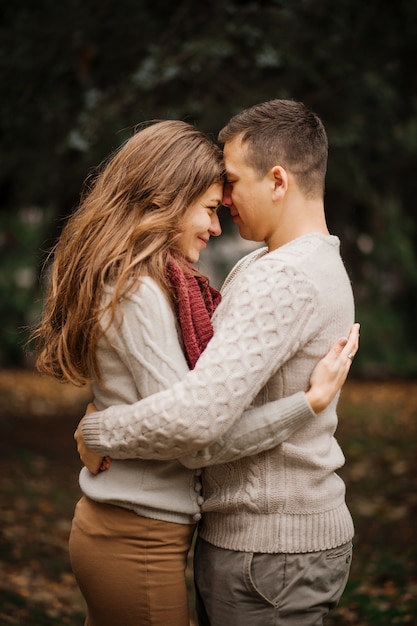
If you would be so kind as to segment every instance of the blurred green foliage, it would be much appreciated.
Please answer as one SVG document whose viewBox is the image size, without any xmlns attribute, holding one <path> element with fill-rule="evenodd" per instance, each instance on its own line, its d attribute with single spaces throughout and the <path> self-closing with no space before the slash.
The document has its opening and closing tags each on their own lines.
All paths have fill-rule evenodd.
<svg viewBox="0 0 417 626">
<path fill-rule="evenodd" d="M 213 136 L 232 114 L 257 102 L 278 97 L 302 100 L 322 117 L 329 134 L 330 150 L 326 205 L 330 229 L 341 237 L 343 255 L 352 280 L 357 303 L 357 319 L 362 322 L 361 349 L 355 364 L 355 373 L 365 376 L 415 376 L 417 372 L 417 339 L 414 330 L 417 308 L 416 220 L 414 206 L 417 190 L 415 167 L 417 148 L 417 85 L 415 75 L 417 55 L 417 3 L 399 0 L 392 6 L 372 0 L 365 5 L 357 0 L 244 0 L 211 0 L 202 7 L 188 0 L 173 3 L 168 0 L 118 0 L 117 4 L 91 0 L 36 1 L 22 0 L 17 4 L 2 2 L 0 28 L 0 278 L 1 292 L 0 365 L 22 364 L 24 335 L 17 328 L 30 322 L 39 306 L 34 303 L 41 295 L 39 286 L 21 278 L 23 271 L 39 273 L 44 256 L 39 250 L 48 248 L 58 234 L 63 219 L 76 204 L 82 183 L 89 171 L 130 135 L 135 124 L 153 118 L 181 118 L 192 122 Z M 30 225 L 19 217 L 31 206 L 42 213 L 42 224 Z M 225 231 L 231 230 L 225 217 Z"/>
<path fill-rule="evenodd" d="M 42 255 L 39 247 L 44 238 L 46 228 L 50 220 L 50 213 L 37 207 L 26 207 L 14 212 L 0 212 L 0 318 L 2 322 L 0 332 L 0 364 L 21 364 L 24 356 L 22 345 L 22 338 L 27 336 L 26 328 L 36 321 L 41 309 L 41 300 L 39 292 L 38 273 Z"/>
</svg>

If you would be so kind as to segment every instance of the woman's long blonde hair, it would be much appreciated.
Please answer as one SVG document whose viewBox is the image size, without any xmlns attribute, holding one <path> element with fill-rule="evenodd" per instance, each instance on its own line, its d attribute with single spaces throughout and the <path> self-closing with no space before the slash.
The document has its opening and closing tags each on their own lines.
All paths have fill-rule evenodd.
<svg viewBox="0 0 417 626">
<path fill-rule="evenodd" d="M 167 259 L 176 250 L 176 242 L 181 232 L 181 224 L 188 207 L 214 183 L 223 181 L 224 170 L 221 150 L 205 135 L 188 123 L 174 120 L 154 122 L 140 129 L 101 166 L 93 179 L 87 179 L 79 207 L 67 222 L 51 254 L 53 258 L 49 288 L 41 321 L 32 336 L 37 342 L 37 369 L 62 381 L 83 385 L 95 378 L 101 380 L 96 355 L 97 342 L 100 336 L 100 321 L 104 312 L 109 309 L 113 320 L 118 301 L 136 284 L 140 276 L 147 275 L 153 278 L 168 292 L 165 271 Z M 103 289 L 108 282 L 114 285 L 113 297 L 104 310 L 102 305 Z"/>
</svg>

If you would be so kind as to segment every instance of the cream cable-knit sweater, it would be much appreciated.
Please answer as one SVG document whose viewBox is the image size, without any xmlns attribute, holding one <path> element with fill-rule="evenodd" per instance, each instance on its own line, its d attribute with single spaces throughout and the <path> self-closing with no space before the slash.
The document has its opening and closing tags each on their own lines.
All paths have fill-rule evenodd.
<svg viewBox="0 0 417 626">
<path fill-rule="evenodd" d="M 189 455 L 188 464 L 199 463 L 197 451 L 221 437 L 228 437 L 227 431 L 244 409 L 286 396 L 307 388 L 312 368 L 337 338 L 347 334 L 354 320 L 354 310 L 351 286 L 339 254 L 338 238 L 314 233 L 299 238 L 270 253 L 256 251 L 243 260 L 225 287 L 222 301 L 213 318 L 215 334 L 196 366 L 181 382 L 132 406 L 111 407 L 102 413 L 90 415 L 84 422 L 83 431 L 86 443 L 97 452 L 120 458 L 136 457 L 166 459 Z M 308 421 L 282 444 L 270 450 L 242 458 L 233 462 L 207 468 L 204 473 L 204 521 L 199 534 L 209 542 L 228 549 L 267 552 L 304 552 L 328 549 L 346 542 L 353 537 L 353 524 L 345 502 L 345 486 L 335 472 L 344 464 L 344 456 L 334 436 L 337 420 L 335 400 L 324 412 Z"/>
<path fill-rule="evenodd" d="M 103 377 L 104 386 L 93 384 L 94 400 L 98 408 L 102 409 L 115 404 L 131 404 L 153 393 L 166 389 L 184 377 L 189 370 L 181 346 L 174 314 L 163 292 L 150 278 L 144 278 L 136 293 L 130 294 L 120 306 L 117 319 L 100 342 L 97 356 Z M 145 516 L 172 522 L 193 523 L 201 518 L 200 507 L 203 501 L 201 493 L 201 469 L 189 470 L 177 460 L 159 461 L 133 459 L 124 461 L 114 460 L 109 470 L 94 476 L 85 468 L 80 472 L 80 485 L 83 492 L 96 501 L 118 505 Z M 259 440 L 270 446 L 276 445 L 287 438 L 299 427 L 314 415 L 302 392 L 293 397 L 273 403 L 276 407 L 273 411 L 265 405 L 254 410 L 248 410 L 232 429 L 235 442 L 229 453 L 227 441 L 207 450 L 206 454 L 212 462 L 221 462 L 245 453 L 249 444 L 253 446 Z"/>
</svg>

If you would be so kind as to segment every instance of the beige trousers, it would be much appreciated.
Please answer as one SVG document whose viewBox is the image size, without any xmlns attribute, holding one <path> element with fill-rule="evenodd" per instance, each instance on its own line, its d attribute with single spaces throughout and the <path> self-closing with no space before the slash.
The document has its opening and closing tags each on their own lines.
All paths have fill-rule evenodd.
<svg viewBox="0 0 417 626">
<path fill-rule="evenodd" d="M 189 622 L 185 573 L 187 556 L 196 526 L 172 523 L 138 516 L 133 512 L 119 507 L 95 502 L 83 496 L 76 506 L 69 542 L 70 557 L 73 571 L 88 608 L 86 626 L 189 626 Z"/>
</svg>

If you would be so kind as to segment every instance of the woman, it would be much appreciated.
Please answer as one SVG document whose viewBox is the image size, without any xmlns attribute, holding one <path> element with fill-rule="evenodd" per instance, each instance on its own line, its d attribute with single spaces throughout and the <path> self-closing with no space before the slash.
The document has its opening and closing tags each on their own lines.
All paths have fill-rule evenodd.
<svg viewBox="0 0 417 626">
<path fill-rule="evenodd" d="M 130 138 L 110 159 L 87 190 L 76 213 L 69 220 L 55 248 L 51 286 L 38 335 L 39 343 L 38 370 L 79 385 L 91 381 L 95 404 L 99 410 L 115 404 L 129 404 L 171 386 L 192 368 L 212 335 L 210 317 L 221 297 L 192 266 L 211 237 L 221 233 L 217 212 L 222 200 L 223 163 L 221 151 L 204 135 L 183 121 L 163 121 L 147 126 Z M 88 607 L 87 626 L 189 625 L 185 572 L 187 554 L 200 512 L 200 469 L 189 470 L 177 460 L 157 462 L 131 459 L 104 464 L 99 472 L 100 458 L 92 473 L 84 467 L 79 477 L 83 496 L 76 507 L 70 539 L 70 553 L 73 570 Z M 341 343 L 329 357 L 336 375 L 321 376 L 311 392 L 312 409 L 324 378 L 334 394 L 345 379 L 346 367 L 335 366 Z M 293 432 L 311 416 L 304 404 L 289 424 L 286 419 L 281 432 Z M 235 425 L 237 433 L 245 417 Z M 281 431 L 278 416 L 276 431 Z"/>
</svg>

